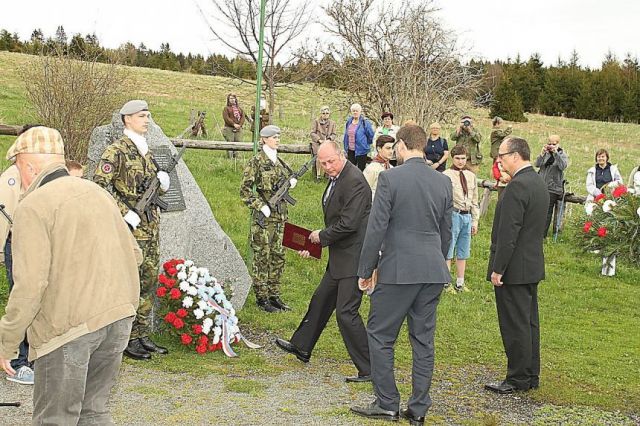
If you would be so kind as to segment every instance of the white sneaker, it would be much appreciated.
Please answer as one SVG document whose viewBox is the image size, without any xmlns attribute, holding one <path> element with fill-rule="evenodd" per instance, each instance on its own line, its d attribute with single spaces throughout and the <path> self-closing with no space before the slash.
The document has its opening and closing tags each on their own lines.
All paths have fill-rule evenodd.
<svg viewBox="0 0 640 426">
<path fill-rule="evenodd" d="M 19 368 L 14 376 L 6 376 L 7 380 L 15 382 L 21 384 L 30 385 L 34 385 L 34 372 L 29 366 L 23 366 Z"/>
</svg>

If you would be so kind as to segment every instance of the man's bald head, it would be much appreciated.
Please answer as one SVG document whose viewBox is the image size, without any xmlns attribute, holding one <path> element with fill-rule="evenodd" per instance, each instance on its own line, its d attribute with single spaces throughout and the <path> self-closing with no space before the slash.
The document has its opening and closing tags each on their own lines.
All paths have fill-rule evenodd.
<svg viewBox="0 0 640 426">
<path fill-rule="evenodd" d="M 336 177 L 340 174 L 346 163 L 346 160 L 341 145 L 334 141 L 328 141 L 321 144 L 318 150 L 318 160 L 329 177 Z"/>
</svg>

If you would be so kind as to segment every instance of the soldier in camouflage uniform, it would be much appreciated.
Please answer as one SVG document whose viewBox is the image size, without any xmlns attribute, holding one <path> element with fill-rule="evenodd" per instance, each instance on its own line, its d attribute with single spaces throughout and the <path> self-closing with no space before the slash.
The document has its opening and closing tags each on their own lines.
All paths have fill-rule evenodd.
<svg viewBox="0 0 640 426">
<path fill-rule="evenodd" d="M 140 266 L 140 303 L 131 333 L 130 340 L 124 354 L 134 359 L 143 360 L 150 359 L 152 352 L 163 354 L 168 353 L 167 349 L 156 345 L 149 337 L 150 329 L 149 316 L 153 301 L 154 292 L 157 286 L 157 278 L 159 267 L 159 234 L 160 212 L 154 205 L 145 212 L 134 212 L 134 207 L 150 182 L 154 179 L 160 179 L 161 190 L 167 191 L 170 181 L 168 174 L 160 170 L 152 155 L 145 138 L 148 127 L 150 115 L 146 101 L 135 100 L 127 102 L 120 111 L 125 128 L 123 137 L 113 143 L 106 148 L 97 166 L 93 180 L 112 194 L 143 253 L 143 262 Z"/>
<path fill-rule="evenodd" d="M 457 145 L 461 145 L 465 147 L 467 152 L 467 166 L 473 173 L 477 175 L 483 158 L 479 147 L 482 137 L 480 133 L 474 128 L 472 120 L 470 116 L 464 116 L 461 120 L 460 124 L 451 135 L 451 140 L 455 141 Z"/>
<path fill-rule="evenodd" d="M 250 240 L 250 245 L 253 252 L 253 261 L 251 273 L 257 304 L 260 308 L 268 312 L 274 312 L 291 309 L 280 300 L 280 280 L 283 272 L 285 260 L 284 250 L 282 243 L 284 224 L 287 219 L 287 206 L 284 201 L 278 206 L 269 206 L 267 201 L 277 190 L 276 186 L 279 181 L 284 180 L 293 173 L 289 166 L 276 156 L 280 137 L 280 129 L 276 126 L 270 125 L 263 128 L 260 133 L 262 146 L 261 151 L 250 160 L 243 173 L 243 178 L 240 194 L 243 202 L 251 209 L 252 217 Z M 257 220 L 262 213 L 266 217 L 264 221 L 265 229 L 258 225 Z M 297 182 L 295 178 L 291 178 L 291 189 Z"/>
</svg>

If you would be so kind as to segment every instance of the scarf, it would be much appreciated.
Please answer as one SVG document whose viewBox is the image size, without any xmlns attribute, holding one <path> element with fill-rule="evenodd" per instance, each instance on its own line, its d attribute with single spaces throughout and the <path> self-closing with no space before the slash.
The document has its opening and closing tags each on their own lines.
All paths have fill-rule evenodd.
<svg viewBox="0 0 640 426">
<path fill-rule="evenodd" d="M 461 184 L 465 198 L 468 196 L 468 187 L 466 178 L 464 174 L 464 169 L 460 169 L 458 168 L 454 165 L 452 165 L 451 168 L 452 169 L 459 172 L 459 176 Z"/>
<path fill-rule="evenodd" d="M 236 120 L 237 121 L 239 122 L 241 118 L 241 115 L 239 107 L 236 105 L 232 105 L 231 109 L 232 107 L 233 114 Z"/>
<path fill-rule="evenodd" d="M 378 153 L 374 159 L 372 160 L 374 161 L 381 164 L 385 170 L 387 170 L 391 167 L 390 166 L 389 160 L 386 160 Z"/>
<path fill-rule="evenodd" d="M 274 150 L 265 144 L 261 147 L 266 155 L 272 162 L 275 166 L 277 163 L 277 150 Z"/>
<path fill-rule="evenodd" d="M 145 156 L 149 150 L 148 144 L 144 135 L 140 135 L 129 129 L 125 129 L 123 133 L 132 141 L 137 148 L 141 156 Z"/>
</svg>

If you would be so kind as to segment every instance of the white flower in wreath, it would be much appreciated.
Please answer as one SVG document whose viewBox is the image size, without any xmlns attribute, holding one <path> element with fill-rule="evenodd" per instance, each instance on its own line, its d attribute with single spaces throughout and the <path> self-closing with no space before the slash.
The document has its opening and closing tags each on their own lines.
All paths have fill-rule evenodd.
<svg viewBox="0 0 640 426">
<path fill-rule="evenodd" d="M 193 313 L 196 319 L 200 319 L 204 317 L 204 313 L 202 309 L 197 308 L 197 309 L 194 310 Z"/>
<path fill-rule="evenodd" d="M 187 296 L 183 299 L 182 306 L 186 308 L 190 308 L 193 304 L 193 298 L 189 296 Z"/>
<path fill-rule="evenodd" d="M 593 213 L 593 212 L 597 206 L 597 204 L 596 203 L 588 202 L 585 205 L 585 209 L 587 216 L 591 216 Z"/>
<path fill-rule="evenodd" d="M 223 302 L 223 306 L 227 311 L 231 309 L 233 306 L 228 300 L 224 300 Z"/>
<path fill-rule="evenodd" d="M 202 323 L 203 327 L 211 328 L 213 325 L 213 320 L 210 318 L 205 318 Z"/>
<path fill-rule="evenodd" d="M 201 276 L 200 276 L 197 281 L 198 284 L 203 286 L 207 283 L 205 278 Z"/>
<path fill-rule="evenodd" d="M 209 274 L 208 269 L 204 267 L 203 268 L 199 268 L 199 275 L 202 277 L 204 277 Z"/>
<path fill-rule="evenodd" d="M 180 263 L 175 266 L 176 270 L 181 271 L 185 268 L 184 264 Z"/>
<path fill-rule="evenodd" d="M 603 205 L 602 208 L 605 213 L 607 213 L 611 211 L 617 204 L 612 200 L 606 200 Z"/>
<path fill-rule="evenodd" d="M 231 317 L 235 317 L 236 313 L 234 308 L 232 306 L 229 310 L 229 313 Z"/>
<path fill-rule="evenodd" d="M 204 327 L 203 325 L 202 332 L 203 334 L 208 335 L 210 333 L 211 329 L 210 327 Z"/>
<path fill-rule="evenodd" d="M 222 303 L 224 299 L 224 295 L 220 293 L 217 293 L 214 298 L 218 303 Z"/>
<path fill-rule="evenodd" d="M 198 293 L 198 292 L 197 288 L 193 286 L 189 286 L 189 287 L 186 292 L 190 295 L 192 296 L 196 296 Z"/>
<path fill-rule="evenodd" d="M 214 322 L 216 326 L 221 326 L 222 324 L 222 319 L 220 315 L 217 315 Z"/>
<path fill-rule="evenodd" d="M 231 334 L 234 335 L 238 333 L 240 331 L 238 326 L 236 325 L 235 325 L 231 327 Z"/>
<path fill-rule="evenodd" d="M 214 333 L 214 336 L 220 336 L 222 333 L 222 328 L 218 326 L 217 326 L 213 329 Z"/>
<path fill-rule="evenodd" d="M 198 308 L 202 309 L 204 312 L 205 308 L 206 310 L 207 304 L 205 301 L 201 300 L 197 302 Z"/>
<path fill-rule="evenodd" d="M 194 273 L 192 272 L 189 277 L 187 281 L 193 285 L 195 285 L 198 281 L 198 277 L 197 273 Z"/>
<path fill-rule="evenodd" d="M 219 336 L 214 336 L 212 340 L 212 344 L 216 345 L 217 344 L 220 342 L 220 336 L 218 335 Z"/>
<path fill-rule="evenodd" d="M 222 287 L 216 282 L 213 287 L 216 293 L 222 293 L 223 291 Z"/>
<path fill-rule="evenodd" d="M 179 289 L 184 292 L 186 292 L 190 286 L 188 282 L 186 281 L 181 281 L 179 285 Z"/>
<path fill-rule="evenodd" d="M 184 262 L 185 266 L 190 267 L 192 267 L 194 264 L 194 262 L 190 260 L 187 260 Z"/>
<path fill-rule="evenodd" d="M 187 279 L 187 275 L 186 272 L 182 271 L 180 271 L 177 275 L 178 280 L 183 281 Z"/>
</svg>

